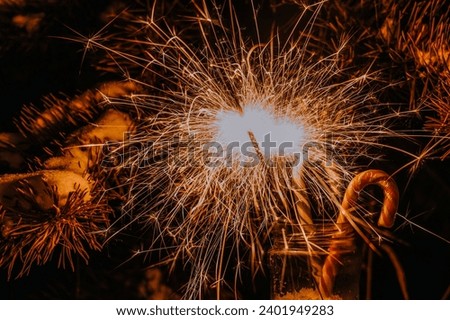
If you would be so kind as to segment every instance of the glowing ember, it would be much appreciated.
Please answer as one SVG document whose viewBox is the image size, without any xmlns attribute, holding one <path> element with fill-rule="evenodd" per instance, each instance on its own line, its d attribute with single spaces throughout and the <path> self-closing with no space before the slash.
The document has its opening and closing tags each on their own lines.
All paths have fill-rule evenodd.
<svg viewBox="0 0 450 320">
<path fill-rule="evenodd" d="M 253 134 L 260 150 L 264 157 L 268 159 L 272 156 L 284 156 L 301 155 L 301 148 L 306 139 L 306 134 L 304 128 L 287 117 L 281 117 L 276 115 L 261 104 L 248 104 L 244 109 L 242 113 L 229 111 L 223 111 L 218 114 L 216 124 L 218 128 L 217 139 L 227 150 L 233 152 L 233 156 L 245 154 L 249 151 L 247 146 L 253 146 L 249 132 Z"/>
</svg>

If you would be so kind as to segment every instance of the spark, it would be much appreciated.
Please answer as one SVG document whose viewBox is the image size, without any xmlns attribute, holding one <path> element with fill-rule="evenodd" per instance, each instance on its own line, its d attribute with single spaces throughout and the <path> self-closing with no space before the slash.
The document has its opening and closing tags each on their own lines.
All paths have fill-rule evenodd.
<svg viewBox="0 0 450 320">
<path fill-rule="evenodd" d="M 123 147 L 125 154 L 123 166 L 129 170 L 127 203 L 124 208 L 125 212 L 155 230 L 150 251 L 166 252 L 168 264 L 174 265 L 181 260 L 190 268 L 190 278 L 184 289 L 184 298 L 201 298 L 205 291 L 215 287 L 217 298 L 220 294 L 228 271 L 240 276 L 241 271 L 232 268 L 247 266 L 254 275 L 263 268 L 264 254 L 270 242 L 271 231 L 281 218 L 298 225 L 301 220 L 333 220 L 339 211 L 343 188 L 359 170 L 378 155 L 372 149 L 389 147 L 380 140 L 398 135 L 387 126 L 391 117 L 399 118 L 397 112 L 390 115 L 377 103 L 370 85 L 376 74 L 364 69 L 349 76 L 340 67 L 339 60 L 345 41 L 336 53 L 321 58 L 307 50 L 311 37 L 303 35 L 312 28 L 322 2 L 318 3 L 304 30 L 298 30 L 305 12 L 299 11 L 299 20 L 285 42 L 274 32 L 267 43 L 262 43 L 260 33 L 256 42 L 246 40 L 230 1 L 230 29 L 222 16 L 226 8 L 213 4 L 212 10 L 203 2 L 195 7 L 202 9 L 200 16 L 196 21 L 202 45 L 193 45 L 168 23 L 160 22 L 153 15 L 142 24 L 149 36 L 145 52 L 125 53 L 97 44 L 103 49 L 127 62 L 117 68 L 124 71 L 128 62 L 131 69 L 143 64 L 142 74 L 152 73 L 151 82 L 142 76 L 135 81 L 150 91 L 148 95 L 135 96 L 128 104 L 140 114 L 137 132 Z M 232 152 L 237 158 L 222 152 L 235 145 L 241 147 Z M 241 161 L 252 150 L 254 162 Z M 266 142 L 275 144 L 276 148 L 267 150 Z M 300 154 L 299 161 L 293 164 L 292 157 Z M 362 213 L 358 221 L 368 223 Z M 158 80 L 165 83 L 163 87 L 157 87 Z M 284 143 L 290 143 L 288 148 L 280 148 Z M 253 18 L 257 27 L 257 12 Z"/>
<path fill-rule="evenodd" d="M 402 215 L 397 215 L 405 221 L 408 225 L 413 226 L 423 231 L 423 232 L 431 234 L 433 237 L 438 239 L 448 244 L 450 244 L 450 240 L 425 228 L 418 224 L 412 221 L 412 219 L 408 219 L 407 217 Z"/>
</svg>

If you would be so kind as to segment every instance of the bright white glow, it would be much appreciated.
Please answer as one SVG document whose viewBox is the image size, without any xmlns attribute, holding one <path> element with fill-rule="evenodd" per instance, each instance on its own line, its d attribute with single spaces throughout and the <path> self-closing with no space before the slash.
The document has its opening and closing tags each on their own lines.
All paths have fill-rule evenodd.
<svg viewBox="0 0 450 320">
<path fill-rule="evenodd" d="M 218 114 L 216 124 L 218 128 L 217 140 L 222 146 L 224 150 L 232 144 L 237 146 L 232 150 L 234 155 L 240 152 L 251 143 L 249 132 L 252 132 L 262 154 L 267 158 L 274 156 L 291 156 L 295 154 L 301 155 L 301 150 L 302 146 L 305 142 L 305 131 L 303 127 L 295 123 L 286 116 L 282 116 L 276 115 L 268 109 L 259 104 L 251 104 L 244 107 L 242 114 L 236 111 L 222 111 Z"/>
</svg>

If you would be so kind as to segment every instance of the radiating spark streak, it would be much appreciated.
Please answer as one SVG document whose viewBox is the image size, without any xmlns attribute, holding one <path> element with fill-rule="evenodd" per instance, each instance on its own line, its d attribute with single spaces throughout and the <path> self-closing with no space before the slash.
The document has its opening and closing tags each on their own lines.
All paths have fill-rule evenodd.
<svg viewBox="0 0 450 320">
<path fill-rule="evenodd" d="M 397 216 L 401 218 L 407 222 L 409 224 L 433 236 L 443 241 L 448 244 L 450 244 L 450 240 L 443 237 L 423 227 L 404 216 L 397 214 Z"/>
</svg>

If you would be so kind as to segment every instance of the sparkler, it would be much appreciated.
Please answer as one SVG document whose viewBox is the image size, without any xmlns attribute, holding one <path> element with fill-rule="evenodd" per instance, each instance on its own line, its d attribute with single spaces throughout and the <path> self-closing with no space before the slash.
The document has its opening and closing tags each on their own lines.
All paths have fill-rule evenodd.
<svg viewBox="0 0 450 320">
<path fill-rule="evenodd" d="M 137 132 L 127 141 L 124 150 L 130 150 L 122 166 L 130 168 L 128 201 L 125 206 L 125 211 L 150 226 L 155 231 L 151 251 L 167 252 L 167 262 L 184 261 L 191 266 L 190 279 L 185 288 L 185 298 L 200 298 L 207 289 L 214 288 L 219 298 L 227 272 L 234 272 L 236 293 L 242 266 L 248 265 L 253 275 L 263 268 L 265 251 L 270 242 L 270 232 L 277 220 L 285 219 L 304 231 L 303 226 L 317 220 L 331 220 L 339 211 L 342 186 L 358 171 L 361 158 L 370 158 L 372 147 L 384 146 L 379 139 L 396 135 L 386 126 L 391 116 L 379 110 L 370 87 L 371 80 L 377 75 L 367 70 L 348 76 L 339 66 L 340 51 L 345 47 L 345 41 L 335 54 L 318 58 L 308 51 L 309 37 L 304 35 L 313 24 L 322 2 L 307 7 L 300 16 L 288 39 L 283 40 L 274 32 L 265 44 L 258 38 L 256 42 L 245 39 L 231 2 L 222 7 L 214 3 L 212 9 L 204 2 L 194 2 L 197 12 L 196 20 L 202 44 L 199 48 L 189 44 L 174 27 L 166 25 L 151 13 L 141 26 L 155 36 L 147 41 L 147 50 L 138 56 L 106 47 L 94 40 L 89 42 L 136 66 L 141 66 L 144 73 L 151 71 L 168 86 L 164 89 L 139 81 L 141 85 L 156 93 L 135 97 L 129 104 L 141 114 Z M 312 12 L 311 19 L 303 31 L 299 27 L 307 12 Z M 227 25 L 223 18 L 227 6 L 231 19 Z M 254 10 L 254 19 L 257 26 L 257 14 Z"/>
<path fill-rule="evenodd" d="M 87 193 L 78 186 L 75 191 L 65 194 L 55 186 L 50 184 L 45 180 L 40 181 L 39 185 L 29 177 L 28 180 L 23 180 L 16 191 L 21 197 L 20 203 L 6 208 L 0 207 L 0 219 L 2 223 L 1 244 L 2 255 L 0 259 L 0 266 L 7 266 L 8 276 L 12 276 L 14 269 L 17 269 L 17 278 L 28 274 L 34 265 L 42 265 L 46 263 L 53 257 L 57 257 L 58 266 L 75 268 L 74 256 L 78 256 L 87 263 L 89 256 L 89 251 L 94 250 L 99 251 L 102 247 L 101 231 L 109 225 L 108 215 L 113 211 L 105 203 L 86 201 Z M 59 178 L 70 181 L 73 177 L 66 172 L 50 172 L 40 174 L 53 175 L 59 174 Z M 43 208 L 51 202 L 52 206 L 48 208 Z M 62 198 L 60 193 L 67 197 Z M 37 184 L 41 189 L 37 190 Z"/>
<path fill-rule="evenodd" d="M 54 256 L 58 256 L 58 266 L 76 268 L 72 255 L 77 255 L 87 262 L 90 250 L 101 250 L 104 231 L 109 225 L 109 220 L 113 210 L 108 204 L 109 195 L 105 196 L 98 190 L 103 188 L 101 173 L 95 170 L 103 160 L 100 150 L 105 142 L 123 138 L 124 132 L 132 130 L 132 124 L 128 115 L 110 109 L 94 124 L 84 127 L 76 136 L 71 138 L 71 142 L 76 144 L 65 149 L 61 155 L 50 158 L 43 164 L 43 169 L 36 172 L 4 175 L 0 176 L 0 223 L 1 227 L 0 248 L 3 254 L 0 258 L 0 266 L 7 268 L 9 278 L 17 268 L 17 278 L 28 274 L 33 266 L 45 264 Z M 57 124 L 55 120 L 67 106 L 56 105 L 54 109 L 48 109 L 34 124 L 47 121 L 48 126 L 31 126 L 30 136 L 41 133 L 40 139 L 46 130 Z M 111 93 L 124 93 L 121 86 L 115 87 L 112 83 L 102 89 L 109 88 Z M 84 99 L 74 99 L 72 104 L 80 108 Z M 92 93 L 84 96 L 87 101 L 92 101 Z M 79 147 L 80 142 L 91 147 Z"/>
</svg>

